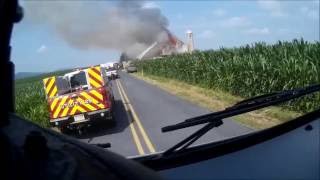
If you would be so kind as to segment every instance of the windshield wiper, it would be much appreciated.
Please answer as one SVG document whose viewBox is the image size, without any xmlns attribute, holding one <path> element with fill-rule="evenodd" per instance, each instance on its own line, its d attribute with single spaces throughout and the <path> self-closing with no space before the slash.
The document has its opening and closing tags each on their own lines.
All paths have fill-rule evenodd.
<svg viewBox="0 0 320 180">
<path fill-rule="evenodd" d="M 95 145 L 102 148 L 110 148 L 111 147 L 111 143 L 100 143 L 96 144 L 91 144 L 94 145 Z"/>
<path fill-rule="evenodd" d="M 163 155 L 168 155 L 174 152 L 181 151 L 185 149 L 201 137 L 207 132 L 213 128 L 219 126 L 223 124 L 222 119 L 230 117 L 248 112 L 263 108 L 269 106 L 274 105 L 294 99 L 309 94 L 320 91 L 320 84 L 309 86 L 308 87 L 282 91 L 255 97 L 245 100 L 239 102 L 232 106 L 227 108 L 224 110 L 188 119 L 180 123 L 173 125 L 167 126 L 162 128 L 162 132 L 167 132 L 198 125 L 208 123 L 203 127 L 194 133 L 163 153 Z"/>
</svg>

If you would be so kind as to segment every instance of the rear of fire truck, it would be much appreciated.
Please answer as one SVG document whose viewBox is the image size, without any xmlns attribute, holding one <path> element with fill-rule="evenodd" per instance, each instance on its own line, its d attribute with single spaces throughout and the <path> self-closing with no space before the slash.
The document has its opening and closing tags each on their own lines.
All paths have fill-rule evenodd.
<svg viewBox="0 0 320 180">
<path fill-rule="evenodd" d="M 112 91 L 112 87 L 105 73 L 100 66 L 91 67 L 83 69 L 79 69 L 61 76 L 50 77 L 43 79 L 44 87 L 49 108 L 50 118 L 50 124 L 59 128 L 61 132 L 65 132 L 67 130 L 77 130 L 81 135 L 85 127 L 91 126 L 93 121 L 104 121 L 113 120 L 113 111 L 114 99 Z"/>
</svg>

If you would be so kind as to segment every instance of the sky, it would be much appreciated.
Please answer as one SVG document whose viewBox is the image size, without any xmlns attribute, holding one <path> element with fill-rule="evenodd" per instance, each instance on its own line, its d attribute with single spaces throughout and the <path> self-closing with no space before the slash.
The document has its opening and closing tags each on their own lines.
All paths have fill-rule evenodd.
<svg viewBox="0 0 320 180">
<path fill-rule="evenodd" d="M 193 31 L 194 37 L 195 48 L 200 50 L 215 49 L 222 47 L 236 47 L 261 41 L 269 43 L 274 43 L 280 40 L 290 41 L 295 38 L 302 38 L 310 42 L 319 41 L 319 0 L 289 1 L 272 0 L 242 1 L 221 0 L 219 1 L 185 1 L 181 0 L 171 1 L 166 1 L 146 1 L 144 5 L 147 8 L 159 8 L 164 16 L 168 19 L 169 23 L 168 29 L 182 41 L 186 41 L 186 36 L 185 32 L 189 29 Z M 12 40 L 12 60 L 15 64 L 16 72 L 48 72 L 60 69 L 71 68 L 115 61 L 119 59 L 120 51 L 112 49 L 82 49 L 76 48 L 70 45 L 56 33 L 54 29 L 49 27 L 44 24 L 35 24 L 28 20 L 28 13 L 25 13 L 25 18 L 18 24 L 14 28 Z M 23 7 L 29 1 L 23 1 L 21 3 Z"/>
</svg>

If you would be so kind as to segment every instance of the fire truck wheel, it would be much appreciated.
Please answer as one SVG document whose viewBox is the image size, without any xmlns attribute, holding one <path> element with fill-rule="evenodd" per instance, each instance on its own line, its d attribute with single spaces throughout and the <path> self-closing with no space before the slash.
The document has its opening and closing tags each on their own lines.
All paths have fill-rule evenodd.
<svg viewBox="0 0 320 180">
<path fill-rule="evenodd" d="M 111 119 L 109 115 L 108 119 L 107 117 L 105 122 L 108 127 L 112 127 L 115 126 L 116 123 L 115 118 L 115 112 L 113 111 L 111 111 Z"/>
<path fill-rule="evenodd" d="M 112 119 L 111 120 L 114 125 L 115 121 L 115 112 L 113 110 L 111 114 L 112 115 Z"/>
<path fill-rule="evenodd" d="M 77 132 L 79 136 L 81 136 L 85 134 L 86 133 L 86 129 L 83 127 L 81 127 L 77 129 Z"/>
<path fill-rule="evenodd" d="M 64 134 L 66 134 L 66 128 L 64 127 L 58 127 L 59 131 Z"/>
</svg>

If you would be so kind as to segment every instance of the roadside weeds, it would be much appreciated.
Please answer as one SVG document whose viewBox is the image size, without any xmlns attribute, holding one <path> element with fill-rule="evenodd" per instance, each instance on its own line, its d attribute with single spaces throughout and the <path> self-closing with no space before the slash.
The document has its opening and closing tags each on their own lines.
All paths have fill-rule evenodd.
<svg viewBox="0 0 320 180">
<path fill-rule="evenodd" d="M 224 92 L 217 90 L 211 89 L 207 89 L 175 80 L 156 76 L 148 75 L 139 72 L 131 75 L 137 78 L 145 81 L 181 98 L 208 109 L 212 111 L 217 111 L 222 110 L 244 99 Z M 296 112 L 284 109 L 284 108 L 272 106 L 270 107 L 240 115 L 233 117 L 234 120 L 250 128 L 258 130 L 268 128 L 287 121 L 299 116 L 301 113 Z"/>
</svg>

